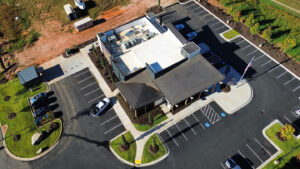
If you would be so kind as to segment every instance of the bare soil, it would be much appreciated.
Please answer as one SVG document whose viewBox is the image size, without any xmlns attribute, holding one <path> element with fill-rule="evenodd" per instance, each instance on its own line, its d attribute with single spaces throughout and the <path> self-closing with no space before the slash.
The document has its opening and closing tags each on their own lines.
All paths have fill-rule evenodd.
<svg viewBox="0 0 300 169">
<path fill-rule="evenodd" d="M 281 64 L 287 68 L 298 76 L 300 76 L 300 64 L 294 60 L 286 54 L 282 52 L 281 48 L 272 44 L 269 43 L 259 35 L 253 35 L 250 33 L 250 29 L 248 27 L 241 23 L 237 23 L 233 22 L 232 17 L 229 15 L 225 13 L 224 8 L 215 0 L 209 0 L 208 3 L 204 2 L 200 2 L 204 7 L 213 13 L 226 23 L 227 19 L 228 20 L 230 21 L 229 25 L 238 32 L 257 46 L 261 44 L 263 44 L 264 45 L 260 48 L 272 57 Z"/>
<path fill-rule="evenodd" d="M 63 26 L 59 21 L 51 20 L 49 19 L 44 22 L 34 24 L 35 29 L 39 31 L 42 35 L 36 43 L 32 47 L 26 48 L 21 52 L 16 54 L 16 58 L 18 62 L 19 66 L 17 71 L 25 67 L 32 65 L 38 65 L 48 61 L 62 54 L 66 48 L 70 48 L 94 38 L 97 33 L 109 30 L 124 24 L 145 15 L 145 12 L 148 8 L 157 4 L 157 1 L 153 0 L 131 0 L 131 4 L 127 6 L 123 7 L 116 7 L 103 13 L 103 15 L 100 15 L 94 23 L 100 23 L 91 28 L 80 32 L 73 31 L 73 25 L 71 24 Z M 166 6 L 178 2 L 175 0 L 161 0 L 161 5 Z"/>
</svg>

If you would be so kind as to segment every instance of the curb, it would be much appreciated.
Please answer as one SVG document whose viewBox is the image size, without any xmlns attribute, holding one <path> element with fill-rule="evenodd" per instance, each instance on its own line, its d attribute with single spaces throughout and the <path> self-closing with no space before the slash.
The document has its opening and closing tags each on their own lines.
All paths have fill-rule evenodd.
<svg viewBox="0 0 300 169">
<path fill-rule="evenodd" d="M 236 31 L 234 29 L 230 29 L 228 30 L 223 32 L 218 35 L 220 36 L 227 42 L 229 42 L 239 37 L 241 37 L 241 34 L 239 34 L 234 37 L 230 39 L 225 38 L 223 34 L 226 34 L 224 33 L 231 31 L 232 30 Z"/>
<path fill-rule="evenodd" d="M 32 161 L 38 159 L 42 157 L 48 153 L 53 149 L 54 149 L 57 144 L 58 144 L 62 134 L 63 128 L 60 133 L 60 135 L 58 139 L 56 141 L 50 148 L 34 157 L 30 158 L 24 158 L 18 157 L 11 153 L 8 149 L 5 142 L 5 138 L 3 141 L 3 147 L 5 147 L 4 149 L 8 155 L 12 158 L 16 160 L 23 161 Z M 57 119 L 61 121 L 61 125 L 62 123 L 63 122 L 59 119 Z"/>
<path fill-rule="evenodd" d="M 240 33 L 240 37 L 241 37 L 246 41 L 256 48 L 258 50 L 261 52 L 276 63 L 278 67 L 279 66 L 282 67 L 284 69 L 295 77 L 299 80 L 300 80 L 300 77 L 299 77 L 295 74 L 292 72 L 287 68 L 281 64 L 268 54 L 254 44 L 246 38 L 241 34 Z M 205 10 L 212 15 L 226 26 L 230 29 L 233 29 L 222 20 L 210 11 L 203 6 L 198 2 L 195 0 L 193 1 L 200 6 Z"/>
<path fill-rule="evenodd" d="M 268 129 L 272 126 L 277 123 L 281 123 L 279 124 L 284 125 L 277 119 L 276 119 L 273 121 L 262 130 L 262 133 L 263 135 L 269 142 L 270 143 L 277 149 L 277 152 L 274 154 L 272 156 L 259 166 L 258 165 L 257 169 L 261 169 L 271 161 L 277 157 L 278 155 L 282 153 L 282 150 L 274 143 L 273 142 L 266 134 L 267 133 L 265 133 L 267 129 Z"/>
<path fill-rule="evenodd" d="M 251 94 L 250 98 L 246 101 L 248 102 L 246 102 L 242 105 L 233 110 L 231 114 L 235 113 L 236 112 L 241 109 L 247 105 L 252 101 L 253 97 L 253 89 L 251 85 L 250 86 L 250 82 L 249 84 L 248 82 L 245 78 L 245 83 L 243 83 L 237 86 L 245 85 L 243 84 L 248 84 L 250 88 Z"/>
<path fill-rule="evenodd" d="M 178 3 L 184 5 L 182 4 L 186 4 L 190 2 L 192 1 L 190 0 L 186 2 L 181 2 L 178 0 Z"/>
</svg>

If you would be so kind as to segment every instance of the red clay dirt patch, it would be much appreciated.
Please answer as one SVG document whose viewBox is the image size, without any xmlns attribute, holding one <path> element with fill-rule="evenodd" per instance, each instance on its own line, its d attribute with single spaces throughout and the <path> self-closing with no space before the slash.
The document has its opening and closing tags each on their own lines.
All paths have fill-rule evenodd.
<svg viewBox="0 0 300 169">
<path fill-rule="evenodd" d="M 131 2 L 128 6 L 117 9 L 114 8 L 105 12 L 103 16 L 99 16 L 98 19 L 106 19 L 106 21 L 91 28 L 81 32 L 71 33 L 73 30 L 73 25 L 62 26 L 59 21 L 48 20 L 44 23 L 37 23 L 37 29 L 42 35 L 37 42 L 33 46 L 29 48 L 25 48 L 22 52 L 16 54 L 16 58 L 18 61 L 20 67 L 18 70 L 31 65 L 41 64 L 50 60 L 62 54 L 66 48 L 70 48 L 94 38 L 97 33 L 105 31 L 112 29 L 145 15 L 145 11 L 150 7 L 157 4 L 157 1 L 143 0 L 131 0 Z M 177 2 L 176 0 L 161 0 L 161 5 L 165 6 Z"/>
</svg>

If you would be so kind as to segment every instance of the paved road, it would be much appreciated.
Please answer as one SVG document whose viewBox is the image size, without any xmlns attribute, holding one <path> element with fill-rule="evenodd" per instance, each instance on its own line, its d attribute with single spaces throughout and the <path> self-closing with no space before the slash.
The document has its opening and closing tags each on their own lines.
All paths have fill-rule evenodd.
<svg viewBox="0 0 300 169">
<path fill-rule="evenodd" d="M 170 22 L 174 24 L 181 23 L 185 24 L 188 28 L 181 33 L 185 34 L 191 31 L 196 31 L 199 36 L 195 39 L 196 43 L 205 42 L 226 62 L 242 72 L 252 57 L 256 56 L 253 65 L 246 77 L 253 88 L 254 96 L 251 102 L 233 115 L 221 116 L 222 110 L 212 103 L 210 107 L 202 108 L 190 116 L 160 134 L 170 150 L 169 156 L 162 162 L 147 168 L 164 169 L 192 169 L 196 168 L 203 169 L 223 169 L 225 160 L 230 156 L 237 154 L 246 157 L 255 168 L 274 153 L 274 148 L 268 144 L 261 134 L 262 129 L 274 119 L 278 119 L 284 123 L 291 121 L 296 128 L 300 120 L 291 112 L 299 104 L 300 88 L 300 82 L 258 50 L 240 37 L 229 43 L 225 42 L 218 34 L 228 29 L 225 25 L 201 8 L 192 2 L 184 5 L 177 4 L 167 8 L 168 15 L 164 15 L 163 22 Z M 0 151 L 0 168 L 19 168 L 50 169 L 54 168 L 61 169 L 85 168 L 89 169 L 108 168 L 133 168 L 120 163 L 106 148 L 106 141 L 118 133 L 123 131 L 122 126 L 118 126 L 118 119 L 113 111 L 109 110 L 102 120 L 93 118 L 86 113 L 87 109 L 102 97 L 101 90 L 96 87 L 86 87 L 94 81 L 85 78 L 90 77 L 82 72 L 59 82 L 53 88 L 58 98 L 58 102 L 65 102 L 59 107 L 63 113 L 66 125 L 63 136 L 58 146 L 46 156 L 39 160 L 31 162 L 17 162 L 8 157 L 4 151 Z M 176 137 L 174 142 L 170 135 Z M 208 121 L 210 126 L 205 126 Z M 110 119 L 115 121 L 110 123 Z"/>
</svg>

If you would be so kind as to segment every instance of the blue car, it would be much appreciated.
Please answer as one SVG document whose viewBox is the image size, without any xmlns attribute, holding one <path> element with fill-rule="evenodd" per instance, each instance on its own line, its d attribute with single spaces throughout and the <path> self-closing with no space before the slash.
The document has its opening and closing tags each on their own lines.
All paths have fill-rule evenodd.
<svg viewBox="0 0 300 169">
<path fill-rule="evenodd" d="M 30 99 L 30 103 L 32 104 L 36 102 L 38 100 L 42 98 L 47 96 L 46 92 L 41 92 L 43 93 L 40 93 L 31 98 Z"/>
<path fill-rule="evenodd" d="M 184 29 L 185 26 L 182 24 L 179 24 L 175 25 L 175 28 L 179 31 L 183 29 Z"/>
<path fill-rule="evenodd" d="M 197 33 L 195 32 L 191 32 L 187 34 L 186 34 L 188 42 L 189 41 L 190 41 L 194 39 L 197 35 Z"/>
<path fill-rule="evenodd" d="M 41 107 L 37 109 L 35 109 L 35 111 L 33 113 L 34 117 L 38 117 L 44 114 L 45 114 L 51 110 L 50 106 L 46 105 L 48 106 Z"/>
</svg>

